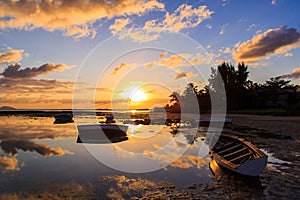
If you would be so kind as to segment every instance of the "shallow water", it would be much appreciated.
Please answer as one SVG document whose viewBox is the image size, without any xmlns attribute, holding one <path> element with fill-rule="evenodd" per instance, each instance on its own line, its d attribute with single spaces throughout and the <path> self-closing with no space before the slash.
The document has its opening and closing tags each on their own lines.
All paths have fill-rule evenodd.
<svg viewBox="0 0 300 200">
<path fill-rule="evenodd" d="M 297 196 L 297 181 L 291 178 L 299 173 L 290 173 L 289 166 L 294 163 L 280 161 L 269 153 L 270 163 L 261 175 L 255 178 L 240 176 L 218 167 L 210 165 L 211 159 L 208 154 L 208 144 L 205 130 L 182 125 L 179 129 L 162 125 L 130 125 L 127 133 L 128 139 L 119 143 L 107 144 L 84 144 L 76 143 L 78 134 L 75 123 L 63 124 L 53 124 L 54 117 L 2 116 L 0 120 L 0 138 L 1 142 L 0 157 L 0 199 L 98 199 L 128 199 L 133 198 L 154 199 L 178 198 L 211 199 L 222 199 L 226 198 L 237 199 L 245 198 L 254 199 L 269 199 L 277 196 L 281 188 L 286 187 L 284 191 L 280 193 L 281 197 L 292 198 Z M 272 185 L 282 185 L 275 189 Z M 260 140 L 261 145 L 265 140 Z M 89 121 L 83 117 L 83 121 Z M 299 169 L 297 164 L 295 170 Z"/>
<path fill-rule="evenodd" d="M 48 185 L 54 183 L 58 185 L 76 184 L 88 187 L 101 183 L 102 177 L 106 177 L 107 183 L 109 183 L 107 176 L 114 180 L 121 175 L 130 178 L 159 182 L 163 181 L 173 183 L 176 187 L 181 189 L 192 183 L 197 182 L 208 183 L 212 182 L 211 175 L 208 165 L 210 157 L 203 158 L 199 157 L 199 148 L 205 144 L 202 140 L 194 142 L 191 146 L 189 136 L 185 131 L 190 131 L 192 130 L 182 128 L 182 133 L 177 133 L 176 140 L 172 132 L 174 130 L 169 127 L 158 125 L 143 126 L 141 125 L 131 125 L 127 133 L 129 139 L 120 143 L 108 144 L 82 144 L 76 143 L 78 133 L 74 123 L 64 124 L 53 124 L 54 118 L 50 117 L 9 116 L 11 117 L 0 117 L 0 133 L 1 147 L 0 162 L 1 166 L 0 181 L 0 194 L 6 194 L 22 193 L 34 195 L 40 193 L 46 189 L 36 190 L 43 185 Z M 134 168 L 139 172 L 145 168 L 145 173 L 134 173 Z M 179 155 L 186 150 L 183 156 Z M 123 172 L 130 171 L 131 173 Z"/>
</svg>

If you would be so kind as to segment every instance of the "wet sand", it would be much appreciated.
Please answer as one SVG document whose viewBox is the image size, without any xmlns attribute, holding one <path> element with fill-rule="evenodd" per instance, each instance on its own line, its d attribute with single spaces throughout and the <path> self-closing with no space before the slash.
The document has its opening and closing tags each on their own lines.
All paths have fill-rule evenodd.
<svg viewBox="0 0 300 200">
<path fill-rule="evenodd" d="M 236 126 L 245 126 L 258 129 L 267 131 L 267 132 L 279 134 L 285 136 L 290 136 L 295 139 L 298 140 L 300 139 L 300 116 L 268 116 L 246 115 L 235 115 L 231 114 L 227 116 L 233 119 L 233 124 Z"/>
<path fill-rule="evenodd" d="M 290 199 L 298 199 L 300 195 L 300 120 L 300 116 L 295 116 L 291 117 L 287 116 L 282 117 L 280 116 L 264 116 L 242 115 L 228 115 L 229 118 L 230 116 L 233 120 L 232 132 L 247 139 L 260 148 L 270 153 L 267 167 L 263 173 L 259 176 L 263 189 L 263 194 L 262 199 L 283 199 L 281 198 Z"/>
</svg>

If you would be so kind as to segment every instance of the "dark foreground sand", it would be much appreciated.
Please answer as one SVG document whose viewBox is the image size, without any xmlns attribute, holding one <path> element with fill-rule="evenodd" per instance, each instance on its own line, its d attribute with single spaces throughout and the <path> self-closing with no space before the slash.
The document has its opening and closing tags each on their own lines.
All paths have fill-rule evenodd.
<svg viewBox="0 0 300 200">
<path fill-rule="evenodd" d="M 275 133 L 287 136 L 290 136 L 295 139 L 298 140 L 300 139 L 300 116 L 268 116 L 246 115 L 238 115 L 231 114 L 227 116 L 233 119 L 233 124 L 237 126 L 247 126 L 253 128 L 264 130 L 265 130 L 271 133 Z"/>
</svg>

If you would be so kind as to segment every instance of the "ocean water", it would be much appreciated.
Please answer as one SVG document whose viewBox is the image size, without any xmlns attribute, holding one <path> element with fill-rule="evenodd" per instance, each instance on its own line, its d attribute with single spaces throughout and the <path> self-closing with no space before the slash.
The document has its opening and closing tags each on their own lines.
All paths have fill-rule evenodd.
<svg viewBox="0 0 300 200">
<path fill-rule="evenodd" d="M 128 140 L 109 144 L 84 144 L 76 142 L 78 135 L 76 123 L 54 124 L 54 117 L 33 117 L 21 115 L 17 116 L 0 116 L 0 194 L 4 198 L 11 198 L 15 197 L 22 198 L 28 197 L 33 198 L 40 198 L 64 195 L 66 197 L 70 195 L 74 198 L 90 198 L 109 199 L 119 195 L 141 195 L 159 185 L 165 189 L 170 184 L 180 191 L 195 183 L 208 184 L 214 182 L 214 177 L 209 167 L 210 158 L 206 151 L 208 147 L 205 141 L 205 134 L 201 136 L 198 129 L 183 125 L 179 127 L 174 127 L 162 125 L 129 125 L 127 132 Z M 87 124 L 89 116 L 81 116 L 81 121 Z M 97 120 L 102 121 L 103 117 L 99 116 Z M 127 185 L 136 185 L 136 189 Z M 122 190 L 122 194 L 117 193 Z M 141 184 L 144 188 L 140 188 Z"/>
</svg>

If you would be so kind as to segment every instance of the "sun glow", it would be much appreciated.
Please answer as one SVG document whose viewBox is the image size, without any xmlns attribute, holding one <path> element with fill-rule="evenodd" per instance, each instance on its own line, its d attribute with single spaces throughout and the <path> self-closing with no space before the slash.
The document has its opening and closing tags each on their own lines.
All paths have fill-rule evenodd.
<svg viewBox="0 0 300 200">
<path fill-rule="evenodd" d="M 148 95 L 140 89 L 135 87 L 130 87 L 126 89 L 122 94 L 123 97 L 127 98 L 132 102 L 139 102 L 144 101 L 146 100 Z"/>
<path fill-rule="evenodd" d="M 134 102 L 139 102 L 143 101 L 147 99 L 147 94 L 142 91 L 143 90 L 137 89 L 139 90 L 136 90 L 130 98 L 131 101 Z"/>
</svg>

